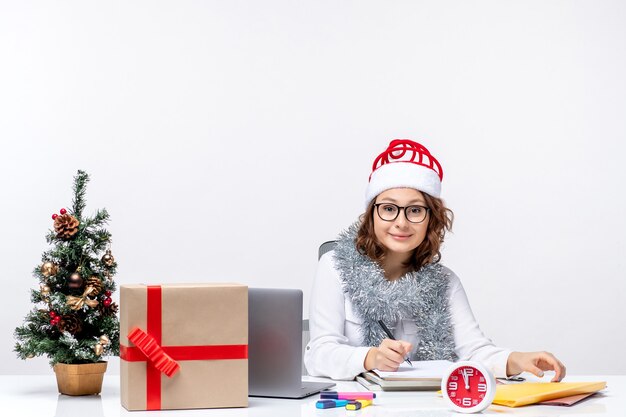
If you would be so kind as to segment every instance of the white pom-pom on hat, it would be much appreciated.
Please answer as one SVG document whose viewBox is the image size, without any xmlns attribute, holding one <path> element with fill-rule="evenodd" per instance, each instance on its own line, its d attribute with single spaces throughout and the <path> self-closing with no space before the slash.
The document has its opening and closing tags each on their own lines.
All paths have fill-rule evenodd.
<svg viewBox="0 0 626 417">
<path fill-rule="evenodd" d="M 365 206 L 367 207 L 374 198 L 384 191 L 394 188 L 413 188 L 437 198 L 441 196 L 441 183 L 443 176 L 443 171 L 440 164 L 422 144 L 406 139 L 396 139 L 391 141 L 387 149 L 376 158 L 373 164 L 371 173 L 365 196 Z"/>
</svg>

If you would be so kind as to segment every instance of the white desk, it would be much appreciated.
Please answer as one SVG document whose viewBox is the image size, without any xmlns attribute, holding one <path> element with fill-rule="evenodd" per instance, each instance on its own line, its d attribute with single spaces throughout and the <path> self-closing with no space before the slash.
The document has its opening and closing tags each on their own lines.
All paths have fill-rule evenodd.
<svg viewBox="0 0 626 417">
<path fill-rule="evenodd" d="M 162 417 L 197 416 L 254 417 L 335 417 L 339 416 L 366 417 L 412 417 L 427 416 L 431 417 L 463 416 L 447 410 L 442 399 L 434 392 L 378 392 L 374 405 L 358 411 L 349 411 L 344 408 L 321 410 L 315 408 L 315 403 L 319 398 L 319 394 L 300 400 L 290 400 L 255 398 L 250 398 L 249 408 L 229 409 L 161 411 L 153 412 L 128 412 L 120 405 L 119 394 L 119 375 L 106 375 L 101 396 L 71 397 L 58 394 L 54 375 L 45 376 L 16 376 L 0 375 L 0 408 L 2 416 L 71 417 L 158 416 Z M 543 406 L 530 406 L 518 408 L 511 408 L 492 405 L 483 414 L 509 414 L 529 416 L 555 416 L 559 415 L 586 416 L 601 416 L 622 417 L 626 416 L 626 375 L 624 376 L 568 376 L 566 381 L 607 381 L 608 387 L 603 394 L 599 394 L 571 407 Z M 357 382 L 337 382 L 337 389 L 345 391 L 365 391 Z"/>
</svg>

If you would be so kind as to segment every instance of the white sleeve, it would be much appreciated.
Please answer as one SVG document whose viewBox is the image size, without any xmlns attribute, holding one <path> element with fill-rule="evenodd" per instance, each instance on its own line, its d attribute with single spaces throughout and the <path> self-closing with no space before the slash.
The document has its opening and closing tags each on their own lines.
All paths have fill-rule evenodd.
<svg viewBox="0 0 626 417">
<path fill-rule="evenodd" d="M 467 296 L 459 279 L 451 270 L 450 273 L 449 304 L 451 309 L 452 323 L 453 323 L 456 352 L 460 360 L 472 360 L 480 362 L 486 366 L 494 373 L 495 377 L 506 377 L 506 365 L 511 350 L 500 348 L 494 345 L 492 341 L 486 337 L 481 330 L 473 314 L 468 301 Z"/>
<path fill-rule="evenodd" d="M 350 380 L 360 373 L 365 372 L 364 363 L 369 347 L 351 346 L 344 332 L 346 315 L 345 310 L 345 300 L 338 272 L 333 265 L 332 251 L 322 256 L 319 262 L 310 300 L 309 318 L 310 340 L 305 350 L 304 360 L 308 373 L 312 376 L 321 376 L 341 380 Z"/>
</svg>

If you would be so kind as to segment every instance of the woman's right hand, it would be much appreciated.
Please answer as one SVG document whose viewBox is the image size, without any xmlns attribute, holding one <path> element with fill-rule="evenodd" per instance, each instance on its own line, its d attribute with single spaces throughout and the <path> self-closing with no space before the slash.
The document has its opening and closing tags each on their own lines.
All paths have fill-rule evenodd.
<svg viewBox="0 0 626 417">
<path fill-rule="evenodd" d="M 396 371 L 405 358 L 412 349 L 412 345 L 408 342 L 400 340 L 384 339 L 379 346 L 370 348 L 367 354 L 364 363 L 365 370 L 377 369 L 383 371 Z"/>
</svg>

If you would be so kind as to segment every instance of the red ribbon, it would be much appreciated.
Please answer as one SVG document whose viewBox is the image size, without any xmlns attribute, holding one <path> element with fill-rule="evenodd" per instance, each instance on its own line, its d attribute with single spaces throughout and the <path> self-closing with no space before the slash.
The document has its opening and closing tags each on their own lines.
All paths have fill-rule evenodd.
<svg viewBox="0 0 626 417">
<path fill-rule="evenodd" d="M 216 345 L 194 346 L 161 346 L 162 340 L 161 328 L 162 310 L 162 295 L 161 286 L 147 286 L 147 333 L 135 327 L 128 335 L 129 340 L 136 346 L 131 347 L 120 344 L 120 358 L 129 362 L 146 361 L 146 380 L 147 410 L 161 410 L 161 371 L 169 377 L 173 376 L 181 366 L 175 361 L 187 360 L 248 359 L 248 345 Z"/>
</svg>

